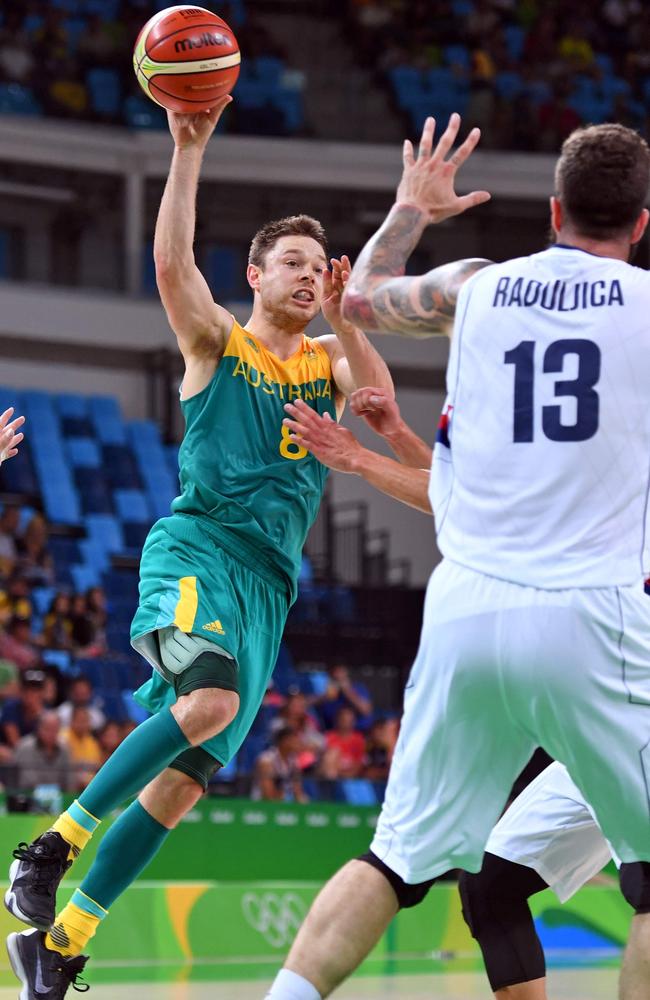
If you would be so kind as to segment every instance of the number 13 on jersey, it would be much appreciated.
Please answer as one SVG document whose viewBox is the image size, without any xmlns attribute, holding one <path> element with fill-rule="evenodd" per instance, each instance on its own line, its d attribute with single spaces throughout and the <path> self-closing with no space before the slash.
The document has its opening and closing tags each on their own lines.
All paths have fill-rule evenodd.
<svg viewBox="0 0 650 1000">
<path fill-rule="evenodd" d="M 544 374 L 563 374 L 566 356 L 575 355 L 578 359 L 578 373 L 574 379 L 555 379 L 554 384 L 554 397 L 570 397 L 576 400 L 576 415 L 574 423 L 563 423 L 561 405 L 546 405 L 541 408 L 542 432 L 547 439 L 558 442 L 572 442 L 588 440 L 598 431 L 600 400 L 595 388 L 600 378 L 601 366 L 601 353 L 597 344 L 590 340 L 574 339 L 564 339 L 550 343 L 543 356 L 542 370 Z M 535 357 L 537 345 L 534 341 L 522 341 L 514 348 L 505 353 L 504 364 L 514 365 L 514 394 L 513 439 L 514 443 L 529 443 L 534 440 L 535 422 Z"/>
</svg>

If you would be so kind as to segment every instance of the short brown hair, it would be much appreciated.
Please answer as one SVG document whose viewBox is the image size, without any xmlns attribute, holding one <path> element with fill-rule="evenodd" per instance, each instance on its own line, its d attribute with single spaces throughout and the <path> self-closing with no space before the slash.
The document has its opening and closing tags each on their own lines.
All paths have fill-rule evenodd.
<svg viewBox="0 0 650 1000">
<path fill-rule="evenodd" d="M 650 180 L 650 151 L 644 139 L 635 131 L 619 124 L 608 123 L 576 129 L 564 142 L 555 172 L 556 194 L 569 221 L 580 236 L 596 239 L 606 239 L 618 236 L 632 228 L 637 220 L 646 202 Z"/>
<path fill-rule="evenodd" d="M 322 224 L 317 220 L 309 216 L 303 214 L 283 218 L 276 221 L 269 222 L 256 233 L 252 241 L 249 253 L 248 263 L 258 267 L 263 268 L 268 251 L 272 249 L 281 237 L 291 235 L 296 235 L 309 237 L 319 243 L 327 258 L 328 252 L 327 240 Z"/>
</svg>

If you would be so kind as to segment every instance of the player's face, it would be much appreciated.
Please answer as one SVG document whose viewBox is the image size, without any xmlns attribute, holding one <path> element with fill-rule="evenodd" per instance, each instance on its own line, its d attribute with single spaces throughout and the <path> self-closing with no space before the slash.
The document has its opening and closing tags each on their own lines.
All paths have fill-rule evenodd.
<svg viewBox="0 0 650 1000">
<path fill-rule="evenodd" d="M 323 286 L 323 276 L 328 264 L 322 246 L 311 238 L 303 236 L 282 236 L 266 255 L 264 268 L 259 273 L 259 291 L 264 307 L 275 315 L 284 316 L 289 325 L 306 325 L 320 312 Z"/>
</svg>

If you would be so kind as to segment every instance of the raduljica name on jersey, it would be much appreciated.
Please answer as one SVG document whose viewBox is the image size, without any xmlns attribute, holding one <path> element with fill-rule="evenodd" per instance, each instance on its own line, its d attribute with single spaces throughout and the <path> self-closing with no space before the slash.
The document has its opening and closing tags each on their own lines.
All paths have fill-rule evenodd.
<svg viewBox="0 0 650 1000">
<path fill-rule="evenodd" d="M 568 312 L 606 306 L 624 306 L 623 294 L 620 281 L 616 279 L 569 283 L 561 279 L 544 282 L 521 277 L 514 279 L 507 275 L 499 279 L 494 296 L 493 307 L 538 307 L 549 311 Z"/>
</svg>

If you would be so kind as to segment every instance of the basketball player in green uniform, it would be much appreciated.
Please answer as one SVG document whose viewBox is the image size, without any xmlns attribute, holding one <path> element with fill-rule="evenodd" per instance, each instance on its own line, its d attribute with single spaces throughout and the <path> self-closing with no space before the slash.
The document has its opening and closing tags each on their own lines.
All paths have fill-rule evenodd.
<svg viewBox="0 0 650 1000">
<path fill-rule="evenodd" d="M 255 297 L 251 319 L 244 328 L 214 300 L 192 256 L 196 192 L 204 149 L 229 98 L 207 115 L 168 115 L 175 151 L 157 222 L 154 251 L 159 291 L 186 365 L 180 398 L 187 428 L 179 456 L 182 495 L 172 504 L 172 515 L 155 523 L 143 549 L 140 577 L 140 601 L 132 626 L 132 643 L 154 667 L 153 677 L 136 695 L 154 714 L 119 747 L 80 796 L 45 835 L 16 851 L 5 902 L 11 913 L 37 929 L 8 937 L 11 963 L 23 986 L 22 1000 L 62 997 L 86 964 L 81 953 L 111 905 L 153 857 L 167 835 L 202 795 L 212 774 L 236 754 L 261 703 L 276 657 L 288 610 L 295 597 L 302 545 L 317 514 L 327 469 L 291 438 L 283 423 L 285 403 L 301 398 L 318 412 L 336 419 L 347 395 L 366 383 L 393 390 L 387 367 L 360 330 L 342 320 L 340 302 L 350 266 L 346 257 L 328 267 L 323 227 L 308 216 L 295 216 L 264 226 L 252 241 L 247 276 Z M 144 789 L 104 837 L 93 866 L 68 905 L 55 919 L 55 892 L 65 871 L 83 848 L 104 816 L 140 789 Z M 334 333 L 313 341 L 304 331 L 321 308 Z"/>
</svg>

